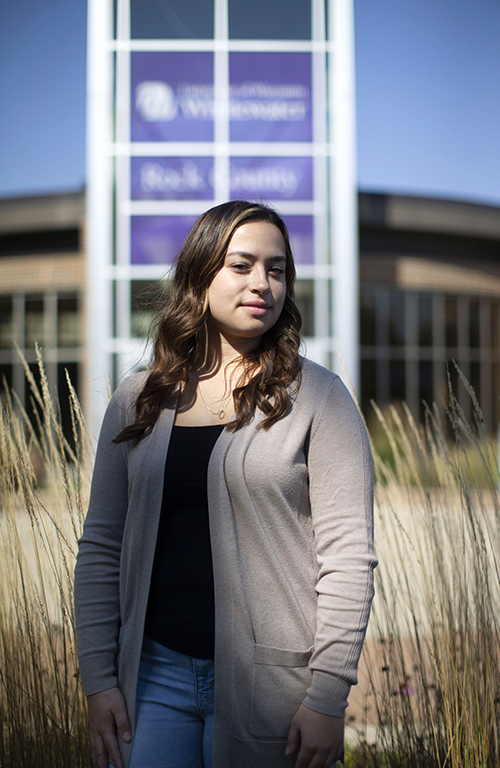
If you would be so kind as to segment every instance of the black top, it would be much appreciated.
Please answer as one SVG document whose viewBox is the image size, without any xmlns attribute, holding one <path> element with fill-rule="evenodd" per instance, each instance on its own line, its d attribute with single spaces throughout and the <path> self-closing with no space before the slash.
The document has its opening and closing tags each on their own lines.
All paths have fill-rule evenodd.
<svg viewBox="0 0 500 768">
<path fill-rule="evenodd" d="M 213 575 L 208 513 L 207 472 L 210 456 L 216 441 L 223 429 L 223 425 L 198 427 L 173 427 L 165 467 L 163 498 L 146 618 L 145 631 L 152 639 L 180 653 L 197 658 L 213 658 L 215 616 Z"/>
</svg>

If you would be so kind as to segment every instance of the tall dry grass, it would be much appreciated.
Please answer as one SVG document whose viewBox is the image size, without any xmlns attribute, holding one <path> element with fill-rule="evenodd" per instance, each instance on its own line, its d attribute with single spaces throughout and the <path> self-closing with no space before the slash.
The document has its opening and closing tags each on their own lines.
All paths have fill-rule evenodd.
<svg viewBox="0 0 500 768">
<path fill-rule="evenodd" d="M 357 743 L 346 755 L 350 768 L 414 768 L 491 768 L 500 764 L 499 723 L 500 682 L 499 661 L 500 579 L 498 558 L 500 539 L 500 510 L 496 454 L 473 392 L 463 380 L 474 403 L 475 423 L 469 425 L 452 391 L 447 417 L 456 437 L 451 445 L 444 435 L 448 432 L 437 409 L 429 410 L 425 424 L 416 425 L 407 409 L 378 413 L 391 453 L 383 460 L 374 448 L 376 483 L 376 543 L 380 564 L 376 572 L 377 592 L 357 697 L 364 697 L 355 725 Z M 25 367 L 32 392 L 34 423 L 10 394 L 2 404 L 0 442 L 0 724 L 0 765 L 4 768 L 77 768 L 90 765 L 83 694 L 76 664 L 72 586 L 76 545 L 85 512 L 92 458 L 82 415 L 74 390 L 69 386 L 74 435 L 70 445 L 65 438 L 56 404 L 51 400 L 40 358 L 40 386 Z"/>
<path fill-rule="evenodd" d="M 382 461 L 374 449 L 376 484 L 376 543 L 381 562 L 376 574 L 376 596 L 365 654 L 365 723 L 357 725 L 361 741 L 351 757 L 352 765 L 428 768 L 491 768 L 500 765 L 500 646 L 500 571 L 500 506 L 496 452 L 472 388 L 462 375 L 460 384 L 467 389 L 474 408 L 474 424 L 469 424 L 451 387 L 445 417 L 453 429 L 454 443 L 444 438 L 448 430 L 437 408 L 428 409 L 425 424 L 417 426 L 408 410 L 392 408 L 387 415 L 376 409 L 391 449 L 389 460 Z"/>
<path fill-rule="evenodd" d="M 31 390 L 33 411 L 31 420 L 14 396 L 6 392 L 1 405 L 0 458 L 0 765 L 4 768 L 88 768 L 90 761 L 84 712 L 85 704 L 76 662 L 72 586 L 76 542 L 82 526 L 89 484 L 89 453 L 84 420 L 73 388 L 68 380 L 73 428 L 73 447 L 64 438 L 59 411 L 50 396 L 42 362 L 39 355 L 40 383 L 38 387 L 27 365 L 26 374 Z"/>
</svg>

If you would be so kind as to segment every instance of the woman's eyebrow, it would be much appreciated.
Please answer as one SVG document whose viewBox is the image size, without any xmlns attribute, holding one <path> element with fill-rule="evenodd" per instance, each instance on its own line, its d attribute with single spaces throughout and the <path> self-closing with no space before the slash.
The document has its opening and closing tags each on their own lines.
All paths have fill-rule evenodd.
<svg viewBox="0 0 500 768">
<path fill-rule="evenodd" d="M 258 257 L 252 253 L 241 250 L 228 251 L 227 256 L 231 256 L 235 255 L 245 257 L 255 261 Z M 281 254 L 277 254 L 279 255 L 274 255 L 266 258 L 266 260 L 271 261 L 271 260 L 276 261 L 281 261 L 286 262 L 286 256 Z"/>
</svg>

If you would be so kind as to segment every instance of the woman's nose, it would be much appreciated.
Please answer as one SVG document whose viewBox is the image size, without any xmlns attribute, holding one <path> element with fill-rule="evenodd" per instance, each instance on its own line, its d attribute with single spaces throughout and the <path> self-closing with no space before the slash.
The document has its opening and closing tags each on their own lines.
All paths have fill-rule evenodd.
<svg viewBox="0 0 500 768">
<path fill-rule="evenodd" d="M 251 289 L 257 291 L 261 293 L 265 292 L 269 290 L 269 278 L 267 273 L 265 269 L 254 269 L 252 272 Z"/>
</svg>

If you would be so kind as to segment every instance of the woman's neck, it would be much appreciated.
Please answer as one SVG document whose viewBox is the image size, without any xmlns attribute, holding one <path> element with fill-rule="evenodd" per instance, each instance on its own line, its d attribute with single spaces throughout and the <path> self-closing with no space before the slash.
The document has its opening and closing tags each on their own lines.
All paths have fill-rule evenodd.
<svg viewBox="0 0 500 768">
<path fill-rule="evenodd" d="M 225 337 L 216 329 L 209 326 L 205 332 L 205 337 L 200 345 L 200 351 L 195 362 L 195 367 L 199 375 L 206 377 L 216 376 L 221 372 L 235 371 L 240 366 L 243 356 L 254 349 L 258 343 L 259 339 L 250 339 L 236 342 Z"/>
</svg>

